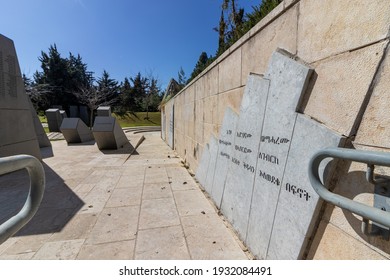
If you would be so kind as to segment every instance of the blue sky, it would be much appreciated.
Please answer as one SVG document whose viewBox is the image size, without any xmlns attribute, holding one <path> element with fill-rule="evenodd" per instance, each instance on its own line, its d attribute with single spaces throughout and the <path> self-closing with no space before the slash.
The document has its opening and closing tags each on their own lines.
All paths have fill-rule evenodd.
<svg viewBox="0 0 390 280">
<path fill-rule="evenodd" d="M 180 67 L 182 66 L 188 79 L 202 51 L 206 51 L 210 55 L 214 55 L 216 51 L 218 42 L 218 34 L 212 29 L 218 26 L 221 10 L 222 0 L 40 0 L 13 0 L 11 1 L 2 1 L 0 13 L 0 33 L 14 41 L 22 73 L 31 77 L 36 70 L 40 70 L 40 63 L 38 59 L 42 50 L 47 51 L 50 45 L 55 43 L 62 56 L 68 57 L 69 52 L 81 55 L 89 70 L 95 72 L 94 77 L 99 77 L 104 69 L 114 78 L 121 82 L 126 77 L 132 77 L 140 72 L 144 75 L 151 74 L 159 80 L 161 86 L 164 90 L 171 77 L 176 78 Z M 244 8 L 246 12 L 251 12 L 254 5 L 259 5 L 260 0 L 236 0 L 239 6 Z"/>
</svg>

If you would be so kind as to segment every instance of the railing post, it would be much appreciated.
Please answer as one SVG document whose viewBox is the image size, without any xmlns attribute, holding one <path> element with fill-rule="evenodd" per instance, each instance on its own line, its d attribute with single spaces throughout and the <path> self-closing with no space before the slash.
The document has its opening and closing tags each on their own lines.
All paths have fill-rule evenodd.
<svg viewBox="0 0 390 280">
<path fill-rule="evenodd" d="M 323 185 L 320 179 L 319 168 L 320 163 L 326 158 L 337 158 L 364 163 L 366 163 L 368 167 L 368 173 L 367 178 L 372 184 L 375 180 L 373 173 L 374 165 L 386 166 L 390 166 L 390 153 L 367 151 L 339 148 L 326 148 L 316 153 L 310 160 L 308 173 L 311 184 L 313 188 L 321 198 L 330 203 L 344 209 L 363 217 L 363 221 L 367 224 L 367 219 L 384 226 L 388 229 L 390 228 L 390 213 L 352 200 L 331 192 Z"/>
<path fill-rule="evenodd" d="M 30 190 L 26 201 L 22 209 L 15 215 L 0 225 L 0 244 L 7 240 L 11 236 L 21 229 L 34 216 L 38 209 L 42 200 L 45 187 L 45 175 L 43 167 L 39 160 L 32 156 L 28 155 L 17 155 L 8 157 L 0 158 L 0 175 L 26 168 L 30 177 Z"/>
</svg>

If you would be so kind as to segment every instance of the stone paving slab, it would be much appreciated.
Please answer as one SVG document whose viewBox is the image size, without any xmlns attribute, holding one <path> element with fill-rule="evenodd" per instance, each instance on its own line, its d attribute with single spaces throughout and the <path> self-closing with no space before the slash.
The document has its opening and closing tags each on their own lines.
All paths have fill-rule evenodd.
<svg viewBox="0 0 390 280">
<path fill-rule="evenodd" d="M 95 143 L 67 145 L 65 140 L 51 141 L 54 157 L 44 157 L 43 161 L 47 182 L 43 203 L 36 216 L 18 233 L 0 245 L 0 259 L 113 259 L 247 259 L 252 257 L 243 251 L 242 245 L 230 228 L 217 213 L 215 209 L 175 154 L 160 138 L 160 132 L 144 132 L 145 140 L 129 158 L 129 151 L 120 150 L 108 152 L 100 151 Z M 28 177 L 23 171 L 0 176 L 0 198 L 6 197 L 6 201 L 24 201 L 23 193 L 27 191 Z M 7 216 L 0 218 L 4 220 L 17 211 L 18 203 L 6 203 Z M 132 141 L 140 138 L 140 134 L 134 135 L 127 133 L 128 138 Z M 1 209 L 6 204 L 0 204 Z"/>
</svg>

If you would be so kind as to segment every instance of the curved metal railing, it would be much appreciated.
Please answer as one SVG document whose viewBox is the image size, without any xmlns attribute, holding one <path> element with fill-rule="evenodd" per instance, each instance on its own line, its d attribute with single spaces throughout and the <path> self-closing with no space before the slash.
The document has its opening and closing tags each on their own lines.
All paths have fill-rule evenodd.
<svg viewBox="0 0 390 280">
<path fill-rule="evenodd" d="M 390 229 L 390 213 L 352 200 L 331 192 L 323 185 L 320 179 L 319 168 L 320 163 L 326 158 L 337 158 L 364 163 L 366 163 L 368 167 L 367 178 L 369 182 L 374 183 L 373 172 L 374 165 L 386 166 L 390 167 L 390 153 L 357 150 L 341 148 L 326 148 L 318 152 L 311 158 L 309 166 L 309 178 L 312 186 L 319 196 L 326 201 L 363 217 L 363 223 L 367 225 L 367 219 L 382 225 Z"/>
<path fill-rule="evenodd" d="M 14 216 L 10 218 L 2 224 L 0 226 L 0 244 L 1 244 L 18 231 L 34 216 L 37 211 L 42 200 L 45 187 L 45 173 L 42 165 L 38 159 L 29 155 L 17 155 L 13 156 L 0 158 L 0 175 L 26 168 L 30 177 L 30 190 L 26 201 L 22 209 Z"/>
</svg>

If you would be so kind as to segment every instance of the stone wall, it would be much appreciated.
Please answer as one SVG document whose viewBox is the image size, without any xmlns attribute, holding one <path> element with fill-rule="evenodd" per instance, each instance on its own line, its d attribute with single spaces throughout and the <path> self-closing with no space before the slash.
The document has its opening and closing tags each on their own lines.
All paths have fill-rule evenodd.
<svg viewBox="0 0 390 280">
<path fill-rule="evenodd" d="M 19 154 L 29 154 L 41 159 L 41 155 L 33 119 L 34 112 L 31 111 L 31 106 L 29 102 L 28 97 L 25 93 L 24 85 L 14 45 L 11 40 L 0 34 L 0 157 L 9 156 Z"/>
<path fill-rule="evenodd" d="M 390 115 L 388 111 L 390 100 L 390 58 L 389 52 L 390 2 L 386 0 L 378 0 L 368 3 L 362 0 L 328 1 L 303 0 L 297 1 L 287 0 L 282 3 L 212 64 L 165 106 L 162 116 L 166 125 L 162 133 L 165 140 L 172 139 L 170 145 L 183 158 L 193 171 L 197 171 L 201 156 L 212 136 L 218 138 L 226 109 L 230 108 L 238 114 L 249 73 L 266 74 L 271 55 L 279 47 L 294 55 L 295 59 L 308 64 L 314 71 L 309 82 L 308 88 L 297 111 L 340 136 L 346 136 L 349 148 L 388 151 L 390 147 L 388 140 L 390 135 Z M 329 259 L 390 259 L 390 243 L 378 237 L 368 237 L 360 232 L 361 218 L 325 203 L 319 210 L 319 215 L 310 222 L 314 232 L 309 236 L 300 258 Z M 353 163 L 340 165 L 334 180 L 335 192 L 372 206 L 373 187 L 364 180 L 366 165 Z M 379 168 L 375 171 L 389 176 L 390 172 L 385 168 Z M 170 135 L 169 128 L 173 129 Z"/>
</svg>

